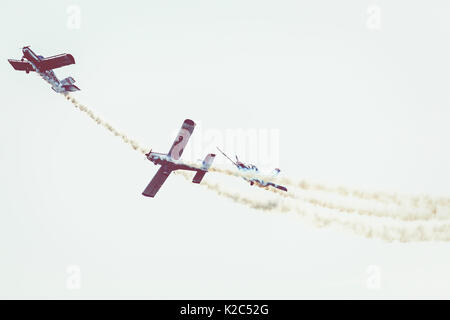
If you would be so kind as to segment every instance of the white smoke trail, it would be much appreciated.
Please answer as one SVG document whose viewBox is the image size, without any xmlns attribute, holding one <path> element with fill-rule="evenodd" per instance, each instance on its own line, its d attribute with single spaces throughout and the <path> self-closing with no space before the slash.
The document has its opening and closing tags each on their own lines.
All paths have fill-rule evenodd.
<svg viewBox="0 0 450 320">
<path fill-rule="evenodd" d="M 282 178 L 260 175 L 257 178 L 266 181 L 271 181 L 279 184 L 288 186 L 291 195 L 296 193 L 295 189 L 304 192 L 309 192 L 320 193 L 322 198 L 329 194 L 333 197 L 337 196 L 341 197 L 345 197 L 354 201 L 377 202 L 369 209 L 378 208 L 376 213 L 370 212 L 371 215 L 398 217 L 400 211 L 403 210 L 402 216 L 404 220 L 423 219 L 431 219 L 437 216 L 439 211 L 446 212 L 450 211 L 450 197 L 433 197 L 426 195 L 418 195 L 414 196 L 383 192 L 374 192 L 340 186 L 336 187 L 318 183 L 314 183 L 303 180 L 296 182 L 288 178 Z M 254 174 L 245 172 L 234 171 L 220 167 L 214 166 L 208 171 L 224 174 L 230 176 L 245 178 L 254 178 Z M 407 208 L 408 213 L 405 213 L 405 208 Z M 277 191 L 270 188 L 269 190 Z M 380 205 L 384 205 L 384 208 Z"/>
<path fill-rule="evenodd" d="M 290 188 L 288 192 L 283 192 L 270 187 L 265 189 L 281 196 L 300 200 L 314 205 L 347 213 L 353 213 L 363 215 L 381 217 L 388 217 L 406 221 L 440 219 L 442 220 L 450 218 L 450 202 L 448 205 L 445 199 L 439 198 L 434 199 L 425 195 L 420 197 L 408 196 L 390 195 L 387 193 L 372 193 L 359 190 L 348 191 L 351 189 L 342 187 L 336 188 L 332 188 L 317 184 L 309 184 L 304 181 L 298 184 L 299 188 Z M 208 171 L 236 177 L 255 178 L 251 173 L 244 173 L 216 167 L 212 167 Z M 279 183 L 289 185 L 289 180 L 283 177 Z M 265 177 L 257 176 L 268 181 L 278 181 L 272 177 Z"/>
<path fill-rule="evenodd" d="M 90 109 L 85 106 L 81 104 L 73 97 L 68 94 L 63 94 L 66 98 L 68 100 L 77 108 L 81 111 L 85 113 L 93 120 L 98 124 L 102 126 L 112 133 L 116 136 L 120 137 L 125 143 L 130 145 L 133 149 L 138 151 L 142 153 L 142 154 L 146 154 L 148 151 L 140 146 L 137 142 L 129 138 L 123 133 L 120 132 L 107 122 L 103 120 L 98 116 L 93 113 Z"/>
<path fill-rule="evenodd" d="M 393 203 L 403 206 L 409 206 L 418 208 L 422 208 L 426 207 L 432 209 L 438 206 L 443 206 L 450 207 L 450 197 L 432 197 L 428 195 L 405 195 L 394 193 L 366 191 L 365 190 L 352 188 L 341 186 L 329 186 L 322 184 L 309 182 L 305 180 L 302 180 L 296 183 L 289 179 L 285 178 L 282 178 L 278 181 L 282 184 L 284 183 L 303 190 L 314 191 L 318 191 L 326 193 L 333 193 L 343 196 L 368 200 L 372 200 L 388 204 Z"/>
<path fill-rule="evenodd" d="M 315 205 L 330 209 L 337 210 L 341 212 L 368 216 L 381 217 L 387 217 L 399 220 L 407 221 L 422 220 L 446 220 L 450 219 L 450 208 L 443 206 L 435 206 L 431 208 L 427 207 L 417 207 L 400 205 L 393 203 L 382 203 L 371 200 L 345 197 L 340 195 L 300 190 L 289 190 L 289 192 L 282 192 L 278 190 L 270 188 L 268 190 L 280 196 L 295 199 Z"/>
<path fill-rule="evenodd" d="M 300 198 L 314 204 L 320 205 L 331 209 L 335 209 L 346 212 L 353 212 L 357 211 L 361 214 L 379 216 L 388 216 L 405 220 L 426 219 L 432 219 L 437 216 L 437 211 L 440 209 L 447 212 L 450 210 L 450 197 L 443 197 L 433 198 L 427 195 L 408 196 L 394 193 L 378 192 L 374 192 L 340 186 L 329 186 L 324 184 L 309 182 L 306 180 L 294 181 L 288 178 L 281 178 L 261 175 L 259 178 L 266 181 L 271 181 L 306 191 L 317 191 L 324 193 L 336 194 L 340 196 L 352 198 L 353 204 L 355 199 L 380 202 L 387 206 L 381 210 L 379 204 L 374 204 L 369 208 L 361 208 L 357 209 L 342 204 L 338 205 L 322 200 L 318 199 L 301 197 L 295 194 L 295 191 L 291 191 L 289 196 L 295 195 L 296 198 Z M 145 154 L 147 151 L 141 147 L 137 142 L 129 138 L 124 134 L 118 131 L 108 123 L 104 121 L 85 106 L 80 104 L 76 99 L 65 93 L 63 93 L 67 100 L 71 101 L 75 107 L 84 112 L 93 120 L 107 129 L 115 135 L 121 137 L 124 142 L 130 145 L 133 149 Z M 216 166 L 212 166 L 209 171 L 242 178 L 253 178 L 254 176 L 250 173 L 241 172 Z M 44 75 L 40 74 L 45 81 L 52 85 L 50 79 Z M 191 166 L 198 167 L 194 162 Z"/>
<path fill-rule="evenodd" d="M 379 217 L 388 216 L 395 218 L 406 220 L 425 219 L 432 219 L 437 216 L 437 212 L 438 208 L 450 210 L 450 198 L 432 198 L 426 195 L 416 196 L 404 196 L 382 192 L 370 192 L 343 187 L 331 187 L 326 185 L 315 183 L 311 183 L 304 180 L 296 183 L 287 178 L 277 178 L 266 176 L 260 176 L 261 180 L 275 181 L 305 191 L 318 191 L 323 193 L 320 199 L 309 196 L 300 196 L 296 191 L 291 189 L 288 196 L 301 199 L 316 205 L 345 212 L 358 212 L 361 214 L 379 216 Z M 114 128 L 114 127 L 97 116 L 88 108 L 80 103 L 68 94 L 63 94 L 76 108 L 85 113 L 98 124 L 103 126 L 115 135 L 120 137 L 124 142 L 130 145 L 134 149 L 144 154 L 148 151 L 143 148 L 136 142 Z M 255 177 L 250 173 L 246 173 L 219 167 L 213 166 L 208 171 L 224 174 L 229 176 L 251 178 Z M 326 193 L 335 194 L 344 197 L 353 198 L 351 206 L 343 204 L 342 199 L 340 204 L 333 203 L 324 199 Z M 386 205 L 383 207 L 378 204 L 369 204 L 364 207 L 354 208 L 355 200 L 377 201 Z M 194 167 L 200 167 L 195 163 L 189 163 Z M 281 192 L 277 194 L 285 196 Z"/>
<path fill-rule="evenodd" d="M 326 208 L 306 202 L 300 202 L 285 198 L 271 199 L 267 200 L 253 199 L 248 195 L 243 195 L 237 192 L 226 189 L 223 184 L 217 183 L 212 183 L 204 179 L 201 185 L 221 196 L 225 197 L 232 201 L 258 210 L 280 212 L 284 213 L 289 212 L 295 212 L 314 224 L 319 227 L 331 226 L 352 231 L 354 234 L 368 238 L 376 238 L 388 241 L 413 242 L 420 241 L 450 241 L 450 224 L 438 222 L 400 222 L 389 219 L 384 219 L 341 214 L 337 211 L 330 208 Z M 190 175 L 185 172 L 176 172 L 187 180 L 191 179 Z"/>
</svg>

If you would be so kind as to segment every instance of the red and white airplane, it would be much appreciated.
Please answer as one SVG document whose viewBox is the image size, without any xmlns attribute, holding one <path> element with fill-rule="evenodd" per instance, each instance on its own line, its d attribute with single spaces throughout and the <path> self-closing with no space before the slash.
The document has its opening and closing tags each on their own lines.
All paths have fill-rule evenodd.
<svg viewBox="0 0 450 320">
<path fill-rule="evenodd" d="M 187 118 L 183 123 L 178 135 L 168 153 L 168 154 L 157 153 L 151 151 L 146 154 L 148 160 L 152 162 L 156 165 L 161 165 L 161 166 L 142 194 L 149 197 L 154 197 L 161 187 L 172 171 L 179 170 L 197 171 L 192 181 L 192 182 L 199 184 L 212 164 L 216 154 L 208 154 L 204 160 L 201 167 L 199 168 L 188 165 L 179 160 L 195 127 L 195 122 Z"/>
<path fill-rule="evenodd" d="M 21 60 L 8 59 L 9 62 L 15 70 L 24 71 L 27 73 L 34 71 L 40 74 L 42 78 L 43 78 L 51 84 L 53 90 L 59 93 L 63 93 L 72 92 L 80 90 L 77 86 L 74 85 L 75 80 L 71 77 L 66 78 L 60 81 L 52 70 L 54 69 L 73 64 L 76 62 L 71 54 L 62 54 L 45 58 L 35 53 L 28 46 L 22 48 L 23 55 Z"/>
<path fill-rule="evenodd" d="M 258 168 L 252 164 L 246 164 L 240 161 L 236 154 L 235 156 L 236 160 L 235 162 L 229 157 L 221 150 L 217 147 L 218 150 L 229 160 L 236 166 L 239 171 L 254 173 L 255 177 L 249 178 L 243 177 L 244 180 L 250 183 L 251 186 L 255 185 L 256 186 L 267 189 L 269 187 L 273 187 L 280 190 L 287 192 L 288 191 L 286 187 L 273 182 L 265 181 L 263 179 L 256 177 L 260 173 Z M 275 178 L 280 172 L 280 168 L 275 168 L 272 174 Z"/>
</svg>

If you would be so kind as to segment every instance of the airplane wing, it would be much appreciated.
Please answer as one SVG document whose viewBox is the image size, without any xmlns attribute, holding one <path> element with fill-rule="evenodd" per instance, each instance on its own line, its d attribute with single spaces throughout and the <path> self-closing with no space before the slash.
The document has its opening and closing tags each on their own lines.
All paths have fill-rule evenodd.
<svg viewBox="0 0 450 320">
<path fill-rule="evenodd" d="M 161 167 L 157 172 L 142 194 L 145 196 L 150 197 L 154 197 L 168 177 L 172 171 L 166 166 L 161 166 Z"/>
<path fill-rule="evenodd" d="M 32 66 L 29 62 L 25 61 L 10 59 L 8 59 L 9 62 L 13 67 L 16 70 L 29 72 L 30 71 L 34 71 L 33 67 Z"/>
<path fill-rule="evenodd" d="M 43 71 L 47 70 L 54 69 L 73 64 L 75 64 L 75 60 L 71 54 L 62 54 L 54 56 L 43 59 L 39 62 L 39 69 Z"/>
</svg>

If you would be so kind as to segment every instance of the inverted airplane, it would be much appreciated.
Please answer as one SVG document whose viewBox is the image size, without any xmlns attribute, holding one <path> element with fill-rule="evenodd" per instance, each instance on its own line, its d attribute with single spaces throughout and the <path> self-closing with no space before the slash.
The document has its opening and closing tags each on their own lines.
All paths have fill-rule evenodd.
<svg viewBox="0 0 450 320">
<path fill-rule="evenodd" d="M 235 155 L 236 161 L 234 161 L 229 157 L 221 150 L 217 147 L 218 150 L 229 160 L 237 167 L 239 171 L 248 172 L 254 173 L 256 175 L 260 173 L 258 168 L 252 164 L 245 164 L 238 159 L 237 155 Z M 283 191 L 287 192 L 287 188 L 272 182 L 268 182 L 256 177 L 248 178 L 243 176 L 243 179 L 250 183 L 251 186 L 255 185 L 256 186 L 263 188 L 273 187 Z M 273 176 L 276 177 L 280 173 L 280 169 L 276 168 L 273 172 Z"/>
<path fill-rule="evenodd" d="M 168 153 L 168 154 L 157 153 L 151 151 L 146 154 L 148 160 L 152 162 L 156 165 L 161 165 L 161 166 L 142 194 L 148 197 L 154 197 L 173 170 L 180 170 L 197 171 L 192 181 L 192 182 L 199 184 L 212 164 L 216 154 L 208 154 L 205 158 L 200 168 L 195 167 L 185 164 L 179 160 L 195 127 L 195 122 L 187 118 L 183 123 L 178 135 Z"/>
<path fill-rule="evenodd" d="M 54 69 L 73 64 L 75 64 L 75 61 L 72 55 L 68 54 L 62 54 L 53 56 L 46 58 L 35 53 L 28 46 L 22 48 L 23 55 L 21 60 L 8 59 L 9 62 L 15 70 L 28 72 L 34 71 L 51 84 L 54 91 L 60 93 L 66 93 L 80 90 L 77 86 L 73 85 L 75 81 L 71 76 L 60 81 L 56 76 L 53 70 Z"/>
</svg>

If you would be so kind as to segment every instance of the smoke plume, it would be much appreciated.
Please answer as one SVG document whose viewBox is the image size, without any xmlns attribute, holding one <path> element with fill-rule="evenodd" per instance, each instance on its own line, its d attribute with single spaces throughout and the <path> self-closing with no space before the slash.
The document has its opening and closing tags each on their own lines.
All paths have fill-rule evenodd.
<svg viewBox="0 0 450 320">
<path fill-rule="evenodd" d="M 202 181 L 201 185 L 220 196 L 253 209 L 268 212 L 278 212 L 282 213 L 295 212 L 318 227 L 330 226 L 349 231 L 367 238 L 376 238 L 388 241 L 399 241 L 403 242 L 418 241 L 450 241 L 450 225 L 447 221 L 450 216 L 450 198 L 434 198 L 427 195 L 411 196 L 392 193 L 366 191 L 354 188 L 328 186 L 324 184 L 312 183 L 305 180 L 296 181 L 291 179 L 259 176 L 258 178 L 289 186 L 288 193 L 271 188 L 266 188 L 260 192 L 257 198 L 249 194 L 236 192 L 220 180 L 212 183 L 208 177 L 224 175 L 242 178 L 252 178 L 251 173 L 243 173 L 235 170 L 214 166 L 209 169 L 209 174 Z M 150 149 L 144 149 L 135 141 L 116 129 L 68 94 L 63 94 L 77 109 L 86 114 L 99 125 L 105 128 L 141 154 L 145 154 Z M 190 180 L 190 174 L 184 171 L 176 171 L 175 174 Z M 188 165 L 200 168 L 197 164 Z"/>
</svg>

